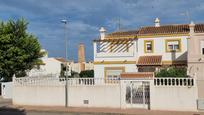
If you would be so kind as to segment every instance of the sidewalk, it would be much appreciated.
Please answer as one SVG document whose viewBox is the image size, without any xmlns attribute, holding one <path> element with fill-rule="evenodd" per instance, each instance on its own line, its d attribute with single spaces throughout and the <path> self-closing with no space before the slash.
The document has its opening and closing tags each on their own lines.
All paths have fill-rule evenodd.
<svg viewBox="0 0 204 115">
<path fill-rule="evenodd" d="M 172 111 L 163 111 L 155 110 L 137 109 L 125 109 L 107 108 L 89 108 L 71 107 L 67 108 L 63 107 L 54 107 L 36 106 L 13 106 L 13 107 L 27 111 L 34 111 L 51 112 L 62 112 L 79 113 L 84 113 L 101 114 L 106 114 L 110 115 L 111 114 L 129 115 L 133 114 L 131 115 L 204 115 L 204 112 L 190 112 Z"/>
</svg>

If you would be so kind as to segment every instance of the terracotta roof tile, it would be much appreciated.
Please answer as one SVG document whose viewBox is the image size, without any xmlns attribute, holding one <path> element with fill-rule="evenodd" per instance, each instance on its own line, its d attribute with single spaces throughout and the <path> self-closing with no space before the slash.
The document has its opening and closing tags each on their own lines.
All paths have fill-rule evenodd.
<svg viewBox="0 0 204 115">
<path fill-rule="evenodd" d="M 189 33 L 189 25 L 185 24 L 183 25 L 166 25 L 158 27 L 153 26 L 151 27 L 143 27 L 139 30 L 138 35 L 146 35 L 144 34 L 148 35 L 150 34 L 150 35 L 165 34 L 178 34 Z"/>
<path fill-rule="evenodd" d="M 136 37 L 139 31 L 137 30 L 133 30 L 129 31 L 120 31 L 111 33 L 106 35 L 106 38 L 116 38 L 129 37 Z"/>
<path fill-rule="evenodd" d="M 162 63 L 162 56 L 140 56 L 138 61 L 137 64 L 138 65 L 161 65 Z"/>
<path fill-rule="evenodd" d="M 204 24 L 196 24 L 195 27 L 195 33 L 200 33 L 204 32 Z"/>
<path fill-rule="evenodd" d="M 126 38 L 133 38 L 131 37 L 137 38 L 137 36 L 154 35 L 158 35 L 175 34 L 188 34 L 190 32 L 189 25 L 190 24 L 180 24 L 176 25 L 162 25 L 159 27 L 152 26 L 142 27 L 141 28 L 136 30 L 126 31 L 114 32 L 106 35 L 106 39 L 110 39 L 111 37 L 111 39 Z M 204 24 L 196 24 L 195 27 L 195 33 L 197 33 L 204 32 Z"/>
<path fill-rule="evenodd" d="M 54 58 L 57 60 L 64 63 L 65 62 L 66 62 L 64 58 Z"/>
<path fill-rule="evenodd" d="M 121 73 L 121 78 L 124 79 L 133 79 L 136 78 L 134 79 L 141 78 L 139 79 L 144 78 L 153 78 L 154 77 L 154 73 L 152 72 L 136 72 L 132 73 Z"/>
</svg>

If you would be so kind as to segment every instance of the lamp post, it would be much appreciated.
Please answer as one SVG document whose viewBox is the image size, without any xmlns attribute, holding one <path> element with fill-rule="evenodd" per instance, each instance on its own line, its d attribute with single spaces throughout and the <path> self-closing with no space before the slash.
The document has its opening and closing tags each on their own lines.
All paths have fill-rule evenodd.
<svg viewBox="0 0 204 115">
<path fill-rule="evenodd" d="M 67 39 L 66 35 L 67 27 L 67 21 L 68 20 L 64 19 L 60 21 L 62 22 L 61 23 L 65 24 L 64 25 L 64 33 L 65 47 L 65 77 L 66 81 L 65 88 L 65 107 L 68 107 L 68 78 L 67 69 L 68 63 L 67 65 L 68 60 L 67 57 L 68 59 L 67 52 Z"/>
</svg>

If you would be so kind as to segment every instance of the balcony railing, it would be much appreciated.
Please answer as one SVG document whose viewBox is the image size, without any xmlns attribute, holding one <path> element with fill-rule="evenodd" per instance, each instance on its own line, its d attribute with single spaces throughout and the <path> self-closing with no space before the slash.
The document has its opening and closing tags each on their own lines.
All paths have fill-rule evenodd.
<svg viewBox="0 0 204 115">
<path fill-rule="evenodd" d="M 154 86 L 194 86 L 195 84 L 195 79 L 193 78 L 155 78 L 154 81 Z"/>
<path fill-rule="evenodd" d="M 66 83 L 66 79 L 64 78 L 48 77 L 25 77 L 23 78 L 14 78 L 13 81 L 15 86 L 64 86 Z M 68 78 L 67 80 L 68 86 L 88 86 L 105 85 L 117 85 L 119 84 L 119 80 L 113 79 L 106 80 L 102 78 Z"/>
<path fill-rule="evenodd" d="M 134 56 L 135 52 L 135 42 L 132 40 L 120 40 L 116 41 L 106 41 L 98 42 L 94 43 L 94 53 L 96 58 L 101 57 L 127 57 Z"/>
</svg>

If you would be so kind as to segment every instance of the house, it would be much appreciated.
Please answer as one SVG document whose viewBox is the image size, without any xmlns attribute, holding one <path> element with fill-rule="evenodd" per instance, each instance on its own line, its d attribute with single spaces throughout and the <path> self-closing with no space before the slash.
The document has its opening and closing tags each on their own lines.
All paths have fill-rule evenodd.
<svg viewBox="0 0 204 115">
<path fill-rule="evenodd" d="M 189 34 L 190 30 L 189 28 L 189 24 L 164 25 L 160 25 L 160 21 L 157 17 L 155 20 L 155 25 L 153 26 L 142 27 L 136 30 L 114 32 L 106 35 L 106 30 L 102 27 L 100 30 L 100 38 L 93 41 L 94 49 L 94 65 L 95 77 L 97 78 L 114 79 L 118 79 L 121 73 L 128 72 L 128 73 L 139 72 L 154 72 L 159 70 L 160 68 L 172 66 L 187 66 L 187 54 L 188 40 L 190 36 Z M 203 29 L 204 24 L 195 24 L 195 30 Z"/>
<path fill-rule="evenodd" d="M 197 81 L 198 93 L 198 108 L 201 109 L 201 107 L 199 103 L 204 103 L 204 91 L 203 93 L 204 87 L 204 26 L 202 25 L 197 25 L 192 22 L 190 25 L 190 37 L 188 41 L 188 74 L 191 76 L 196 76 Z"/>
<path fill-rule="evenodd" d="M 28 76 L 32 76 L 47 75 L 52 74 L 56 76 L 60 76 L 61 68 L 62 68 L 62 64 L 66 63 L 64 62 L 66 61 L 62 58 L 48 57 L 48 53 L 47 52 L 45 56 L 41 58 L 42 62 L 42 64 L 40 65 L 36 65 L 36 67 L 27 72 Z"/>
</svg>

